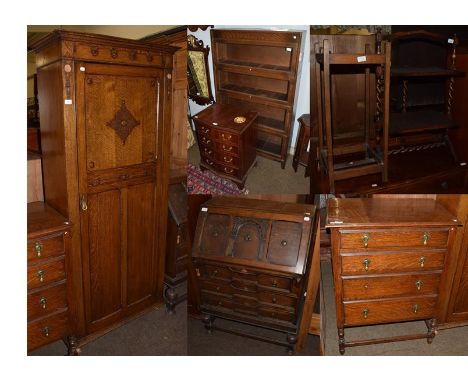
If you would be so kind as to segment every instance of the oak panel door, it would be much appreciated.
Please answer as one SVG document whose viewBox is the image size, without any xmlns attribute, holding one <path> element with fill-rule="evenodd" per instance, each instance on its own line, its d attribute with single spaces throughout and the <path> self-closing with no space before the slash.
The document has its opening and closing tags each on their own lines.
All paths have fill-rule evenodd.
<svg viewBox="0 0 468 382">
<path fill-rule="evenodd" d="M 158 262 L 156 256 L 156 240 L 157 196 L 156 192 L 157 168 L 158 127 L 162 122 L 161 110 L 162 94 L 162 70 L 158 69 L 117 65 L 81 63 L 76 71 L 78 152 L 82 250 L 86 321 L 88 333 L 98 330 L 142 307 L 155 301 L 158 290 L 155 273 Z"/>
</svg>

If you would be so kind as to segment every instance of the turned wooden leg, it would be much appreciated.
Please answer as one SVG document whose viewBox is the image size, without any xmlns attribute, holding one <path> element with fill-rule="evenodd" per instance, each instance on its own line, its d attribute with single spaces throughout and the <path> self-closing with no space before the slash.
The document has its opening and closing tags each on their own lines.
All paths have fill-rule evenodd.
<svg viewBox="0 0 468 382">
<path fill-rule="evenodd" d="M 427 341 L 428 344 L 431 344 L 437 332 L 436 327 L 437 329 L 437 320 L 435 319 L 431 319 L 430 321 L 429 319 L 429 324 L 426 326 L 428 326 Z"/>
<path fill-rule="evenodd" d="M 287 348 L 287 351 L 288 355 L 294 355 L 295 353 L 295 346 L 297 342 L 298 339 L 296 335 L 294 334 L 288 333 L 286 337 L 286 340 L 289 345 Z"/>
<path fill-rule="evenodd" d="M 166 310 L 168 314 L 174 314 L 175 312 L 176 301 L 178 297 L 178 295 L 174 289 L 168 286 L 167 286 L 164 294 L 166 305 Z"/>
<path fill-rule="evenodd" d="M 345 352 L 345 345 L 344 332 L 344 328 L 338 328 L 339 344 L 339 351 L 342 356 Z"/>
<path fill-rule="evenodd" d="M 81 350 L 79 347 L 77 340 L 74 336 L 68 336 L 65 342 L 67 346 L 67 355 L 70 356 L 77 356 L 80 354 Z"/>
<path fill-rule="evenodd" d="M 202 318 L 202 323 L 203 321 L 206 330 L 211 334 L 212 332 L 214 319 L 215 318 L 208 314 L 204 314 Z"/>
</svg>

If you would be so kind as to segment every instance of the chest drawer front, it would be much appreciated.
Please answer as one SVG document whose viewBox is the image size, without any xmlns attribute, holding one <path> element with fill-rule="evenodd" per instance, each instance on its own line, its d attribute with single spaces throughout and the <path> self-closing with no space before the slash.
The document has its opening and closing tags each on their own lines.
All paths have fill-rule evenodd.
<svg viewBox="0 0 468 382">
<path fill-rule="evenodd" d="M 418 298 L 396 299 L 384 301 L 376 301 L 354 302 L 344 303 L 344 307 L 345 325 L 363 325 L 392 322 L 418 320 L 434 317 L 435 313 L 436 297 L 426 297 Z"/>
<path fill-rule="evenodd" d="M 239 150 L 238 146 L 232 143 L 222 142 L 216 142 L 216 147 L 219 153 L 225 155 L 231 155 L 238 156 L 239 154 Z"/>
<path fill-rule="evenodd" d="M 222 152 L 217 154 L 217 160 L 221 163 L 219 164 L 224 166 L 224 165 L 232 167 L 239 168 L 240 164 L 240 163 L 239 159 L 235 156 L 231 155 L 227 153 Z"/>
<path fill-rule="evenodd" d="M 228 269 L 224 267 L 220 267 L 212 265 L 203 264 L 197 263 L 199 264 L 195 264 L 195 271 L 197 276 L 205 280 L 210 280 L 214 282 L 216 281 L 226 280 L 230 282 L 231 277 L 231 273 Z"/>
<path fill-rule="evenodd" d="M 56 341 L 62 338 L 68 334 L 68 312 L 65 311 L 49 317 L 29 323 L 28 326 L 28 352 L 42 346 Z"/>
<path fill-rule="evenodd" d="M 28 261 L 32 261 L 40 259 L 47 258 L 60 255 L 64 253 L 64 245 L 63 234 L 53 237 L 42 239 L 38 239 L 28 242 L 27 249 L 27 255 Z"/>
<path fill-rule="evenodd" d="M 299 253 L 299 248 L 301 241 L 302 227 L 300 223 L 281 221 L 274 221 L 272 224 L 269 246 L 267 256 L 269 262 L 280 265 L 295 266 L 297 262 Z"/>
<path fill-rule="evenodd" d="M 354 248 L 360 248 L 364 249 L 369 248 L 400 247 L 430 247 L 434 248 L 437 247 L 442 248 L 447 246 L 448 234 L 448 229 L 440 230 L 427 229 L 427 230 L 409 230 L 386 230 L 364 231 L 354 232 L 356 231 L 341 231 L 340 236 L 341 248 L 347 249 Z"/>
<path fill-rule="evenodd" d="M 342 275 L 361 275 L 379 273 L 404 272 L 416 271 L 435 270 L 443 269 L 444 263 L 445 251 L 427 251 L 380 253 L 359 254 L 351 255 L 346 254 L 341 256 L 342 270 Z"/>
<path fill-rule="evenodd" d="M 230 133 L 217 130 L 217 133 L 216 131 L 218 141 L 222 144 L 227 144 L 239 146 L 239 139 L 238 135 Z"/>
<path fill-rule="evenodd" d="M 215 134 L 214 129 L 208 126 L 202 125 L 204 124 L 197 123 L 196 127 L 198 133 L 204 136 L 212 138 L 215 138 L 216 135 Z"/>
<path fill-rule="evenodd" d="M 33 293 L 28 294 L 27 301 L 27 311 L 28 321 L 36 319 L 42 316 L 48 315 L 59 309 L 66 308 L 67 304 L 66 293 L 66 287 L 65 283 L 61 283 L 61 284 Z"/>
<path fill-rule="evenodd" d="M 439 290 L 440 274 L 413 274 L 411 275 L 387 276 L 355 278 L 343 280 L 343 296 L 344 300 L 363 300 L 375 298 L 395 297 L 415 295 L 413 296 L 421 295 L 438 294 Z"/>
<path fill-rule="evenodd" d="M 258 313 L 262 316 L 267 318 L 295 323 L 296 319 L 296 315 L 294 311 L 278 308 L 261 306 L 258 310 Z"/>
<path fill-rule="evenodd" d="M 200 143 L 210 148 L 214 148 L 215 147 L 214 140 L 210 137 L 200 134 L 198 135 Z"/>
<path fill-rule="evenodd" d="M 217 167 L 218 171 L 219 171 L 227 175 L 229 175 L 233 177 L 239 177 L 240 172 L 239 171 L 239 170 L 230 166 L 226 164 L 222 164 L 220 163 Z"/>
<path fill-rule="evenodd" d="M 211 158 L 202 153 L 201 156 L 201 161 L 205 164 L 214 168 L 214 169 L 218 169 L 218 166 L 214 159 Z"/>
<path fill-rule="evenodd" d="M 64 258 L 59 259 L 59 260 L 41 263 L 28 267 L 27 276 L 27 280 L 28 290 L 31 289 L 43 286 L 49 283 L 60 280 L 65 278 L 65 267 Z"/>
<path fill-rule="evenodd" d="M 214 161 L 216 155 L 215 152 L 215 148 L 201 144 L 200 145 L 200 153 L 205 157 L 211 160 L 212 161 Z"/>
</svg>

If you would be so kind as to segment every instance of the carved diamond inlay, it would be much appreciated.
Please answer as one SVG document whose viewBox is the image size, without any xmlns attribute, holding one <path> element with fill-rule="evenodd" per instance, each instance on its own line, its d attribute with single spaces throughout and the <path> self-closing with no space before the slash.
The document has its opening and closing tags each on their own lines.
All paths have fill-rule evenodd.
<svg viewBox="0 0 468 382">
<path fill-rule="evenodd" d="M 122 99 L 120 109 L 116 113 L 114 117 L 111 121 L 107 122 L 106 125 L 111 128 L 114 129 L 117 134 L 122 140 L 124 144 L 127 138 L 135 127 L 139 125 L 141 121 L 137 121 L 131 113 L 126 106 L 125 101 Z"/>
</svg>

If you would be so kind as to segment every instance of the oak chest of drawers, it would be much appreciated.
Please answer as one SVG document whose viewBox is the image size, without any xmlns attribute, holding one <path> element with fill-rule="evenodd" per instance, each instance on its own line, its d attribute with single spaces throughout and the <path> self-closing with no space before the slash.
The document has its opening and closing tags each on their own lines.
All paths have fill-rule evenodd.
<svg viewBox="0 0 468 382">
<path fill-rule="evenodd" d="M 169 185 L 169 199 L 168 204 L 169 208 L 168 221 L 166 251 L 165 278 L 165 286 L 164 295 L 167 311 L 173 313 L 176 305 L 187 298 L 184 290 L 180 296 L 178 291 L 183 289 L 187 276 L 187 265 L 189 249 L 189 243 L 187 223 L 187 193 L 182 183 L 177 183 Z"/>
<path fill-rule="evenodd" d="M 66 276 L 69 251 L 69 241 L 71 233 L 70 226 L 65 218 L 49 206 L 41 202 L 28 203 L 28 230 L 27 253 L 27 316 L 28 324 L 27 346 L 29 352 L 60 339 L 64 339 L 68 345 L 69 355 L 77 352 L 74 339 L 70 334 Z"/>
<path fill-rule="evenodd" d="M 214 104 L 193 117 L 196 129 L 201 159 L 200 164 L 200 168 L 210 170 L 221 176 L 229 179 L 236 183 L 239 188 L 243 188 L 248 172 L 255 165 L 256 153 L 255 145 L 256 133 L 252 126 L 257 116 L 257 112 L 252 112 L 229 105 Z"/>
<path fill-rule="evenodd" d="M 328 205 L 327 227 L 331 229 L 332 257 L 340 354 L 344 353 L 345 347 L 422 338 L 426 338 L 430 344 L 435 336 L 439 317 L 440 289 L 446 276 L 446 266 L 458 222 L 456 218 L 434 200 L 430 199 L 330 199 Z M 363 340 L 346 342 L 344 338 L 344 327 L 400 322 L 425 320 L 428 329 L 426 333 L 395 337 Z"/>
<path fill-rule="evenodd" d="M 286 342 L 273 342 L 287 347 L 290 352 L 294 350 L 301 321 L 311 257 L 310 253 L 315 241 L 315 206 L 307 205 L 235 198 L 217 197 L 202 205 L 198 220 L 192 252 L 192 257 L 196 275 L 198 296 L 205 326 L 209 331 L 215 327 L 213 321 L 217 317 L 262 327 L 286 333 Z"/>
</svg>

